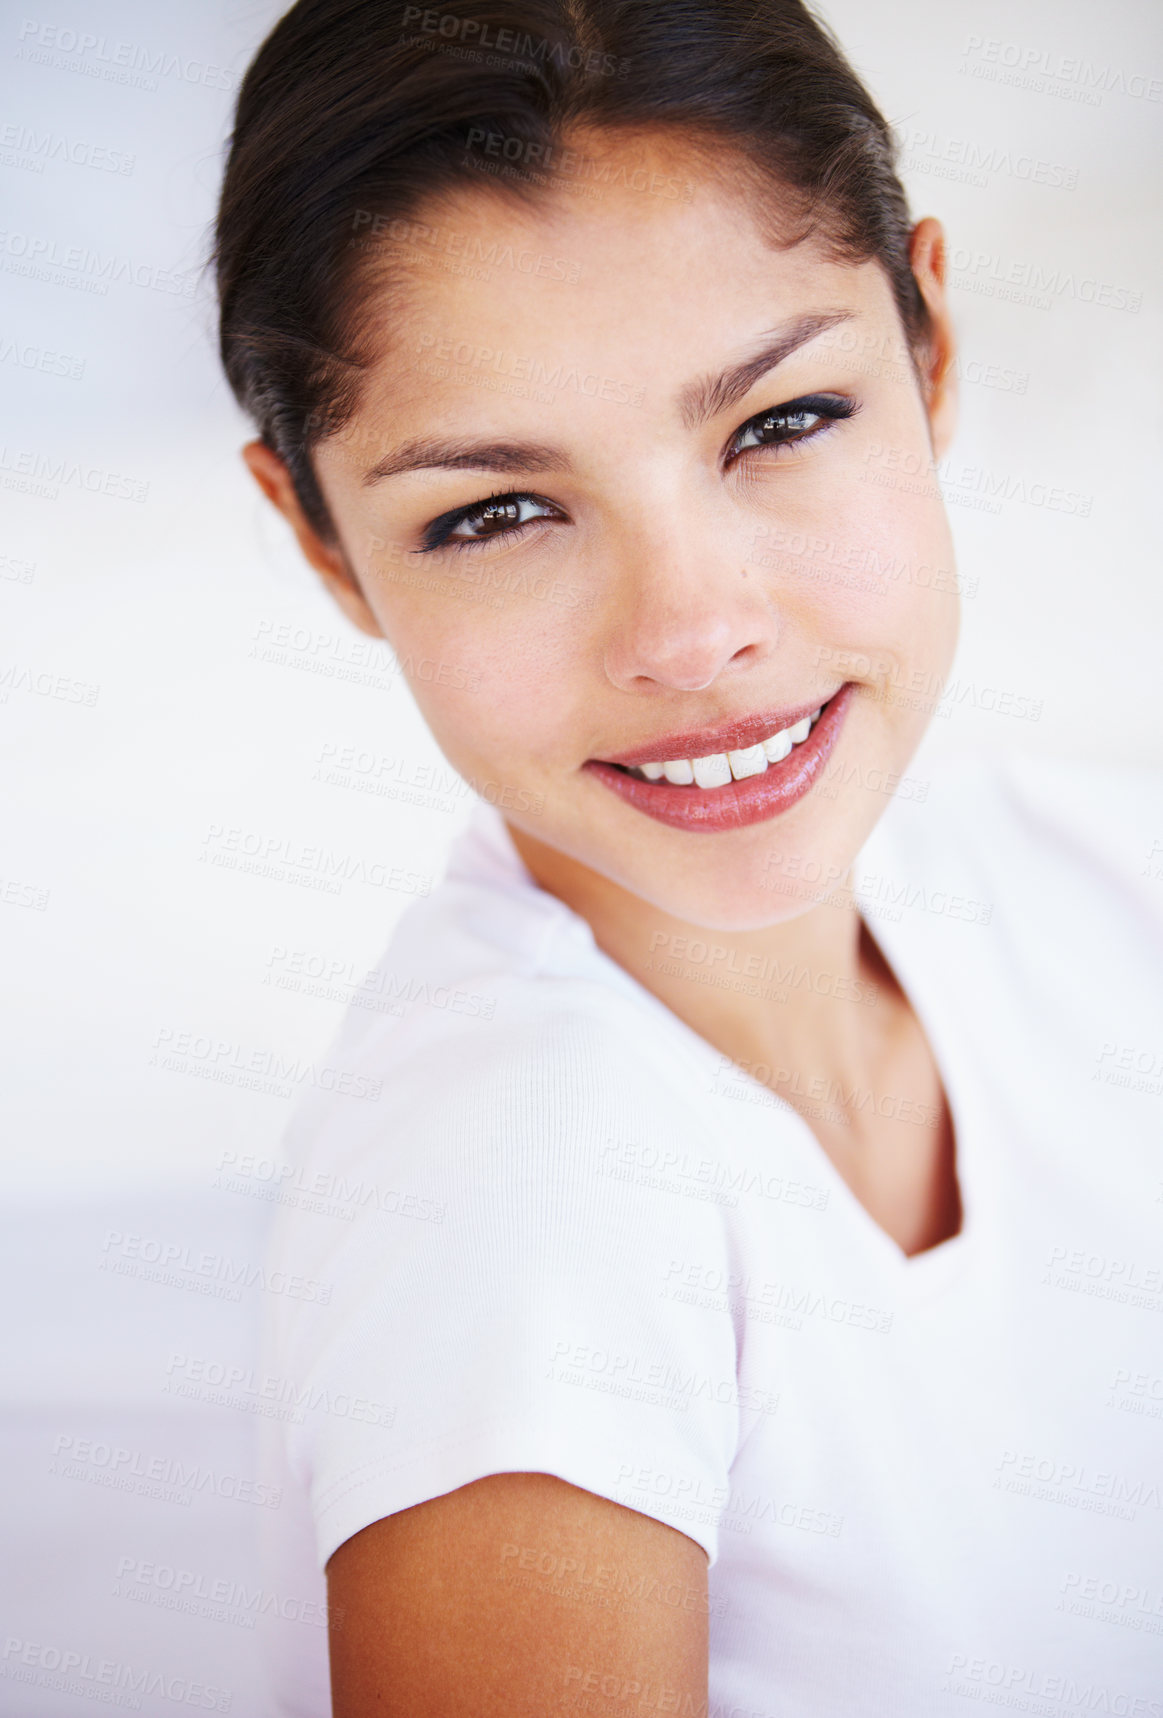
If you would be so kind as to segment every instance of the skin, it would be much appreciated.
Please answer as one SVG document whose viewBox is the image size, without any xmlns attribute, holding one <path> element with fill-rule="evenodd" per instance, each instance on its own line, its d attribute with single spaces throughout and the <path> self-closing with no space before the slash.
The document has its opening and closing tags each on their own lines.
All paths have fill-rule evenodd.
<svg viewBox="0 0 1163 1718">
<path fill-rule="evenodd" d="M 328 1564 L 328 1607 L 343 1618 L 330 1637 L 334 1718 L 389 1714 L 397 1718 L 537 1718 L 566 1709 L 633 1715 L 649 1689 L 657 1705 L 663 1688 L 675 1693 L 661 1711 L 707 1713 L 708 1613 L 706 1555 L 694 1541 L 664 1524 L 544 1474 L 499 1474 L 373 1524 L 341 1545 Z"/>
<path fill-rule="evenodd" d="M 909 255 L 935 329 L 920 375 L 913 368 L 884 271 L 831 260 L 816 240 L 775 249 L 742 192 L 669 137 L 583 138 L 586 153 L 678 178 L 693 187 L 690 201 L 610 187 L 594 200 L 551 189 L 526 208 L 475 186 L 422 210 L 424 220 L 475 240 L 581 264 L 575 281 L 500 266 L 486 280 L 435 268 L 424 245 L 387 242 L 392 281 L 371 304 L 377 349 L 351 423 L 315 449 L 314 464 L 337 534 L 328 542 L 305 519 L 282 461 L 256 441 L 244 457 L 347 617 L 397 652 L 431 733 L 457 771 L 503 801 L 512 838 L 535 880 L 587 918 L 601 947 L 717 1049 L 747 1069 L 784 1067 L 892 1102 L 841 1114 L 781 1087 L 859 1200 L 907 1255 L 955 1234 L 960 1220 L 952 1123 L 922 1025 L 848 896 L 817 904 L 799 877 L 842 877 L 888 803 L 884 778 L 903 774 L 928 723 L 952 658 L 958 626 L 949 525 L 930 470 L 952 437 L 954 344 L 944 289 L 944 235 L 932 218 L 914 227 Z M 349 1607 L 354 1626 L 333 1638 L 338 1711 L 536 1713 L 562 1701 L 566 1663 L 666 1681 L 705 1699 L 706 1641 L 629 1607 L 603 1619 L 597 1656 L 594 1614 L 497 1583 L 498 1544 L 531 1544 L 528 1511 L 547 1502 L 562 1547 L 605 1545 L 612 1560 L 674 1570 L 706 1594 L 705 1554 L 682 1534 L 544 1475 L 498 1475 L 365 1529 L 331 1559 L 331 1601 Z M 629 806 L 582 768 L 679 730 L 710 727 L 737 716 L 822 703 L 848 681 L 854 692 L 825 780 L 775 820 L 715 833 L 671 829 Z M 784 1002 L 707 985 L 681 961 L 661 970 L 651 951 L 702 932 L 746 959 L 796 963 L 821 981 Z M 569 469 L 415 470 L 366 482 L 376 462 L 424 436 L 554 446 Z M 679 393 L 752 357 L 772 332 L 808 315 L 844 316 L 698 425 L 683 411 Z M 424 531 L 437 516 L 503 492 L 532 493 L 547 514 L 505 539 L 423 553 Z M 808 394 L 841 396 L 859 409 L 789 445 L 738 450 L 737 433 L 754 417 Z M 480 381 L 534 364 L 607 381 L 590 395 L 558 384 L 503 392 Z M 446 1651 L 428 1649 L 425 1618 L 455 1612 L 458 1626 Z M 876 1006 L 853 1006 L 853 986 L 875 986 Z M 931 1124 L 894 1119 L 908 1104 L 923 1106 Z M 499 371 L 471 360 L 481 348 L 503 355 Z M 438 1549 L 456 1543 L 455 1570 Z"/>
</svg>

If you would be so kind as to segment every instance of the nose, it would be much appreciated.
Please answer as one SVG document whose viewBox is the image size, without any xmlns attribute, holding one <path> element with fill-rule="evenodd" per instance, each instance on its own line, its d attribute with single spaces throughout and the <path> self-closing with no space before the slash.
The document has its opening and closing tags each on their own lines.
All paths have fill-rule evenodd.
<svg viewBox="0 0 1163 1718">
<path fill-rule="evenodd" d="M 614 575 L 618 599 L 612 604 L 604 646 L 604 668 L 609 681 L 620 690 L 643 692 L 653 689 L 699 692 L 724 675 L 757 666 L 773 652 L 778 639 L 778 616 L 758 576 L 747 568 L 744 555 L 703 527 L 687 522 L 664 532 L 643 530 L 621 546 Z"/>
</svg>

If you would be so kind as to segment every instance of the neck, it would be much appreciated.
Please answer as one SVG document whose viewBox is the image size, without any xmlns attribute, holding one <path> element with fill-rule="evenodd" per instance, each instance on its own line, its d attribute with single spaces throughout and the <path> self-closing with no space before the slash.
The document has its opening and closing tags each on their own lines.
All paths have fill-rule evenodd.
<svg viewBox="0 0 1163 1718">
<path fill-rule="evenodd" d="M 587 920 L 601 949 L 710 1044 L 779 1090 L 776 1069 L 796 1069 L 811 1079 L 870 1085 L 905 1002 L 887 965 L 852 905 L 818 904 L 783 924 L 739 931 L 709 930 L 676 918 L 573 859 L 508 825 L 515 847 L 536 881 Z"/>
</svg>

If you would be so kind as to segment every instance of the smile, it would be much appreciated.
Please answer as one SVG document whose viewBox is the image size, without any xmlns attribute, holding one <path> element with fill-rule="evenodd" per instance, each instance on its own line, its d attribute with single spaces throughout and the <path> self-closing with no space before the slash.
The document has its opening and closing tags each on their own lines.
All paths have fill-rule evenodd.
<svg viewBox="0 0 1163 1718">
<path fill-rule="evenodd" d="M 769 765 L 783 761 L 796 746 L 804 742 L 822 713 L 822 706 L 808 717 L 803 718 L 795 724 L 781 729 L 758 744 L 742 749 L 697 758 L 652 762 L 630 767 L 630 773 L 651 781 L 666 780 L 673 785 L 694 785 L 701 789 L 711 789 L 725 785 L 732 780 L 741 780 L 765 773 Z"/>
<path fill-rule="evenodd" d="M 836 742 L 851 698 L 853 684 L 847 683 L 814 710 L 797 712 L 780 724 L 769 718 L 748 718 L 718 731 L 721 749 L 699 750 L 699 755 L 657 756 L 669 743 L 656 744 L 654 759 L 635 752 L 617 760 L 590 759 L 583 768 L 634 808 L 670 826 L 695 831 L 714 832 L 769 820 L 790 808 L 808 792 L 818 778 Z"/>
</svg>

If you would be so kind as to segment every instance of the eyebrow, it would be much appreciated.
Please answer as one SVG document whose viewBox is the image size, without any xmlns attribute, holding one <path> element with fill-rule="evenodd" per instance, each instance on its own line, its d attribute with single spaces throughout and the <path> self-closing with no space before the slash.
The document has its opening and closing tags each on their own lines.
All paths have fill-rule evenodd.
<svg viewBox="0 0 1163 1718">
<path fill-rule="evenodd" d="M 853 312 L 838 311 L 801 316 L 769 333 L 774 336 L 749 359 L 717 375 L 700 378 L 682 388 L 678 397 L 680 412 L 686 428 L 697 428 L 745 397 L 757 381 L 784 361 L 796 350 L 830 328 L 853 319 Z"/>
<path fill-rule="evenodd" d="M 531 474 L 549 471 L 564 472 L 571 470 L 571 462 L 563 450 L 548 445 L 505 441 L 478 442 L 462 440 L 420 438 L 407 443 L 387 456 L 363 475 L 362 484 L 368 486 L 405 471 L 434 468 L 487 470 Z"/>
<path fill-rule="evenodd" d="M 482 441 L 417 437 L 392 451 L 362 476 L 364 488 L 399 474 L 420 469 L 481 470 L 518 474 L 569 473 L 573 465 L 566 451 L 549 444 L 498 440 Z M 756 382 L 821 333 L 854 317 L 852 312 L 838 311 L 801 316 L 771 332 L 772 337 L 750 358 L 718 374 L 701 377 L 681 388 L 677 400 L 684 427 L 696 429 L 746 396 Z"/>
</svg>

